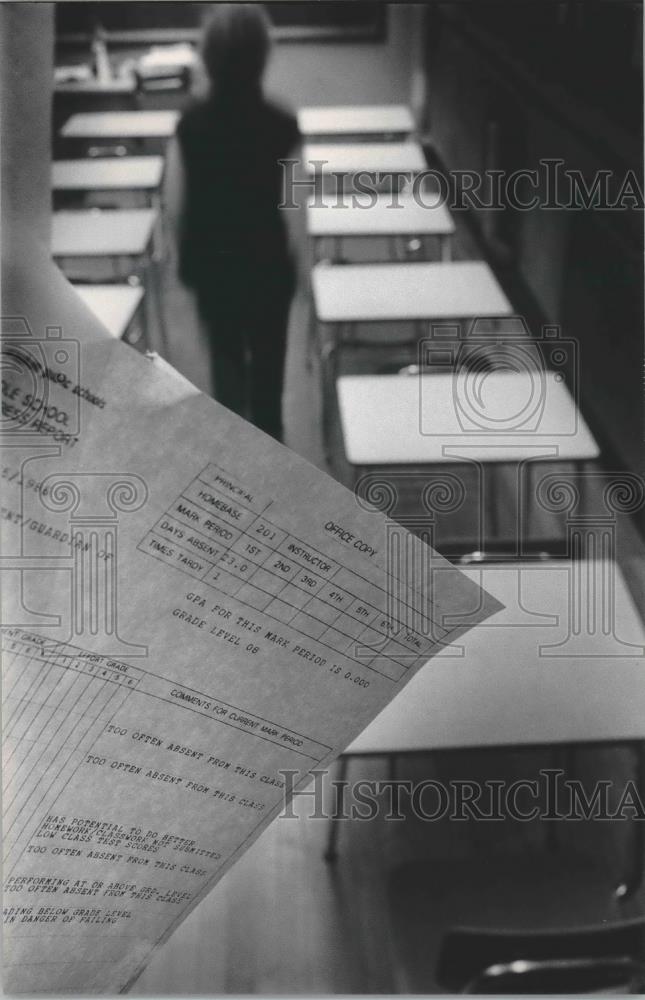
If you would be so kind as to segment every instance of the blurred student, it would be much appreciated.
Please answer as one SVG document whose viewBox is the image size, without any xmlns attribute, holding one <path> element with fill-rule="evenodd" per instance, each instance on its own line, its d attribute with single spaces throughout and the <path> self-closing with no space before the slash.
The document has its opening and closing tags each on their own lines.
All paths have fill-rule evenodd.
<svg viewBox="0 0 645 1000">
<path fill-rule="evenodd" d="M 202 57 L 210 85 L 206 96 L 193 102 L 180 119 L 175 147 L 169 151 L 170 197 L 169 211 L 176 221 L 180 279 L 195 292 L 199 312 L 208 337 L 216 399 L 279 440 L 282 436 L 281 408 L 288 316 L 296 281 L 284 219 L 279 207 L 282 187 L 280 160 L 292 154 L 300 139 L 295 116 L 269 102 L 263 95 L 262 80 L 270 50 L 269 21 L 262 7 L 256 4 L 217 4 L 202 37 Z"/>
</svg>

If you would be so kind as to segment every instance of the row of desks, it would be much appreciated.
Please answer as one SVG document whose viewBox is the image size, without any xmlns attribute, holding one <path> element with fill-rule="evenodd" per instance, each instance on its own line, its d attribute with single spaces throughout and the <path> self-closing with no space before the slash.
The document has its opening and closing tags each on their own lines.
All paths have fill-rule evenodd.
<svg viewBox="0 0 645 1000">
<path fill-rule="evenodd" d="M 515 563 L 467 570 L 506 606 L 501 616 L 465 637 L 462 649 L 450 649 L 429 664 L 348 749 L 347 755 L 398 754 L 457 746 L 635 740 L 643 737 L 642 649 L 645 633 L 618 568 L 614 576 L 615 629 L 590 636 L 591 647 L 582 656 L 566 614 L 570 609 L 571 580 L 593 580 L 595 564 L 545 563 L 533 566 Z M 485 262 L 449 260 L 454 224 L 445 206 L 423 207 L 407 194 L 397 210 L 382 198 L 368 210 L 336 208 L 320 190 L 308 205 L 308 228 L 311 239 L 433 235 L 441 240 L 440 262 L 339 265 L 317 263 L 311 275 L 315 317 L 332 332 L 335 347 L 344 341 L 350 328 L 373 322 L 401 323 L 512 316 L 512 306 Z M 468 438 L 456 406 L 455 351 L 445 351 L 445 369 L 419 376 L 340 375 L 335 383 L 347 457 L 356 469 L 427 467 L 456 459 L 450 448 Z M 475 415 L 469 439 L 483 462 L 519 462 L 535 456 L 536 440 L 555 459 L 592 460 L 598 456 L 598 447 L 559 374 L 536 366 L 536 383 L 544 396 L 537 437 L 527 426 L 508 429 L 508 414 L 522 411 L 527 386 L 525 373 L 491 372 L 479 391 L 493 421 L 494 432 L 484 435 Z M 152 238 L 155 211 L 143 210 L 82 218 L 82 213 L 59 213 L 54 220 L 54 252 L 57 257 L 145 254 Z M 305 143 L 304 154 L 310 174 L 366 170 L 420 173 L 426 161 L 416 142 Z M 163 174 L 163 159 L 152 156 L 55 163 L 51 182 L 56 190 L 158 190 Z M 412 121 L 392 109 L 303 109 L 299 122 L 303 135 L 406 135 Z M 154 112 L 134 117 L 77 116 L 66 125 L 66 135 L 85 139 L 167 137 L 175 130 L 175 114 Z M 78 286 L 79 294 L 98 315 L 111 314 L 110 331 L 115 337 L 144 297 L 141 287 Z M 595 590 L 580 596 L 593 604 Z M 464 373 L 464 401 L 471 402 Z M 507 428 L 501 436 L 494 421 Z"/>
<path fill-rule="evenodd" d="M 52 253 L 57 259 L 99 257 L 111 259 L 120 257 L 135 258 L 144 258 L 149 254 L 158 213 L 153 209 L 126 210 L 111 210 L 62 211 L 54 213 L 52 223 Z"/>
<path fill-rule="evenodd" d="M 535 345 L 527 329 L 514 322 L 514 308 L 487 262 L 480 260 L 451 260 L 451 243 L 456 226 L 433 186 L 409 188 L 402 192 L 379 194 L 364 204 L 350 186 L 330 193 L 321 183 L 307 207 L 308 233 L 315 246 L 311 282 L 314 342 L 319 349 L 323 387 L 323 436 L 329 444 L 331 398 L 337 401 L 344 451 L 356 484 L 367 473 L 407 472 L 415 476 L 443 464 L 520 466 L 538 460 L 582 464 L 596 460 L 600 450 L 565 383 L 566 355 L 557 340 Z M 418 178 L 425 173 L 425 157 L 416 143 L 306 144 L 304 153 L 310 171 L 323 178 L 339 170 L 349 175 L 362 170 L 402 172 Z M 342 348 L 372 347 L 397 359 L 404 348 L 416 363 L 405 373 L 344 375 L 339 361 Z M 343 241 L 358 237 L 387 237 L 389 260 L 358 264 L 344 262 Z M 404 237 L 419 250 L 426 236 L 440 239 L 440 260 L 398 262 L 395 238 Z M 332 238 L 332 260 L 318 261 L 316 245 Z M 498 507 L 496 478 L 487 474 L 489 504 Z M 494 536 L 500 524 L 496 508 L 489 516 Z M 527 511 L 518 508 L 516 513 L 528 527 Z"/>
<path fill-rule="evenodd" d="M 418 174 L 425 169 L 425 159 L 419 143 L 413 142 L 399 143 L 305 144 L 303 148 L 303 163 L 309 174 L 329 175 L 340 172 L 348 174 L 355 174 L 361 171 L 373 173 L 391 172 L 412 175 Z M 111 173 L 106 164 L 121 164 L 119 169 L 124 176 L 121 186 L 139 187 L 154 186 L 160 179 L 158 163 L 161 157 L 149 156 L 113 157 L 88 161 L 88 168 L 100 173 L 102 168 L 110 179 Z M 114 128 L 101 130 L 94 128 L 70 130 L 67 134 L 71 137 L 85 140 L 167 138 L 174 133 L 167 134 L 156 131 L 152 123 L 144 128 L 143 123 L 114 122 Z M 54 165 L 59 186 L 73 187 L 73 172 L 82 161 L 78 159 L 59 160 Z M 74 116 L 78 118 L 103 118 L 99 114 L 92 116 Z M 105 117 L 127 118 L 125 114 Z M 146 167 L 144 160 L 152 160 Z M 145 180 L 138 178 L 140 172 Z"/>
<path fill-rule="evenodd" d="M 341 208 L 321 190 L 311 200 L 308 210 L 308 227 L 312 240 L 330 237 L 431 235 L 440 237 L 442 262 L 343 266 L 316 265 L 312 273 L 312 285 L 316 315 L 320 322 L 345 329 L 349 324 L 505 316 L 512 313 L 511 306 L 486 263 L 479 261 L 450 262 L 450 242 L 455 226 L 445 206 L 426 207 L 408 193 L 402 196 L 394 209 L 387 195 L 365 210 L 344 204 Z M 134 257 L 146 254 L 154 226 L 152 210 L 105 212 L 99 216 L 57 212 L 54 220 L 53 253 L 60 259 L 79 256 Z M 52 183 L 55 190 L 137 189 L 157 192 L 163 175 L 163 158 L 150 156 L 57 162 L 52 169 Z M 331 170 L 342 169 L 409 170 L 417 173 L 426 163 L 416 143 L 389 143 L 335 144 L 304 147 L 308 164 Z M 129 114 L 75 116 L 63 129 L 64 134 L 96 138 L 99 134 L 114 137 L 170 134 L 177 120 L 173 111 Z M 322 109 L 317 119 L 311 108 L 302 113 L 310 129 L 335 124 L 339 134 L 362 124 L 364 128 L 394 130 L 399 109 L 368 108 L 364 109 Z M 341 407 L 353 455 L 351 407 Z"/>
<path fill-rule="evenodd" d="M 160 155 L 129 157 L 109 157 L 57 160 L 52 165 L 51 181 L 53 191 L 72 192 L 84 192 L 101 190 L 122 191 L 142 191 L 158 192 L 161 185 L 164 168 L 164 159 Z"/>
<path fill-rule="evenodd" d="M 129 155 L 57 160 L 52 166 L 52 190 L 59 194 L 98 192 L 144 192 L 151 206 L 160 208 L 159 194 L 163 176 L 164 158 L 158 155 Z M 55 213 L 52 252 L 60 260 L 77 257 L 142 257 L 146 252 L 146 241 L 151 219 L 142 214 L 113 212 L 102 218 L 74 213 Z M 435 235 L 441 240 L 441 256 L 447 260 L 450 254 L 449 239 L 453 229 L 449 215 L 441 206 L 434 212 L 425 212 L 409 199 L 395 215 L 378 205 L 375 212 L 345 214 L 343 222 L 337 213 L 327 211 L 316 202 L 309 208 L 312 236 L 370 235 L 376 232 L 391 236 L 421 233 Z M 108 142 L 135 143 L 139 149 L 150 140 L 164 144 L 175 132 L 179 112 L 177 111 L 88 112 L 72 115 L 60 130 L 62 138 L 77 144 Z M 408 107 L 393 105 L 389 106 L 306 108 L 299 111 L 299 125 L 304 136 L 325 135 L 332 137 L 407 137 L 413 129 L 413 120 Z M 305 145 L 304 155 L 311 173 L 363 169 L 419 172 L 425 162 L 421 149 L 415 141 L 358 142 L 348 145 L 335 143 Z"/>
<path fill-rule="evenodd" d="M 535 343 L 523 331 L 495 335 L 494 328 L 469 340 L 464 332 L 475 319 L 494 322 L 513 315 L 513 308 L 487 264 L 481 261 L 340 265 L 317 264 L 312 271 L 312 290 L 316 320 L 323 325 L 323 358 L 331 370 L 338 401 L 346 458 L 353 465 L 356 479 L 370 468 L 389 466 L 418 466 L 454 463 L 459 445 L 462 449 L 462 463 L 474 458 L 482 463 L 519 462 L 542 458 L 552 461 L 588 462 L 597 459 L 600 450 L 565 383 L 561 366 L 564 355 L 557 340 Z M 380 347 L 408 344 L 428 366 L 426 374 L 414 369 L 404 375 L 339 375 L 338 353 L 344 345 L 380 344 L 360 334 L 366 324 L 389 323 L 392 333 Z M 397 331 L 413 325 L 408 342 Z M 516 371 L 496 369 L 502 359 Z"/>
<path fill-rule="evenodd" d="M 443 204 L 427 209 L 409 194 L 402 196 L 395 209 L 386 195 L 365 211 L 345 204 L 339 209 L 331 196 L 319 192 L 308 205 L 308 228 L 313 241 L 326 237 L 434 235 L 442 239 L 441 263 L 420 263 L 337 266 L 316 265 L 312 273 L 312 288 L 318 321 L 338 327 L 367 322 L 393 322 L 511 315 L 511 306 L 486 263 L 479 261 L 450 262 L 449 241 L 454 231 L 454 222 Z M 56 213 L 54 224 L 54 254 L 60 258 L 98 255 L 111 257 L 144 255 L 154 227 L 152 212 L 141 210 L 84 217 L 76 213 Z M 53 167 L 52 182 L 56 190 L 124 189 L 137 187 L 153 192 L 161 185 L 163 158 L 152 156 L 59 162 Z M 349 171 L 366 168 L 420 170 L 426 162 L 415 143 L 394 143 L 306 146 L 305 156 L 310 164 L 322 161 L 331 171 L 343 166 Z M 67 134 L 81 134 L 84 123 L 87 136 L 95 137 L 102 122 L 106 136 L 162 134 L 174 128 L 175 116 L 173 112 L 154 112 L 146 114 L 77 116 L 64 127 Z M 337 122 L 338 131 L 356 127 L 356 109 L 348 109 L 343 118 L 335 109 L 327 109 L 318 124 Z M 374 129 L 385 116 L 383 109 L 369 108 L 363 111 L 364 124 Z M 392 129 L 396 108 L 386 123 Z M 345 406 L 341 412 L 348 421 L 350 410 Z M 351 441 L 354 423 L 351 419 L 348 436 Z"/>
<path fill-rule="evenodd" d="M 150 270 L 153 266 L 153 239 L 158 219 L 158 210 L 149 208 L 134 210 L 88 210 L 54 212 L 52 219 L 51 249 L 53 257 L 74 284 L 85 303 L 101 321 L 111 335 L 121 340 L 130 329 L 136 316 L 144 309 L 143 325 L 147 340 L 149 322 L 144 297 L 151 284 Z M 88 261 L 100 261 L 109 269 L 108 282 L 76 283 Z"/>
<path fill-rule="evenodd" d="M 333 364 L 331 383 L 337 399 L 345 453 L 357 480 L 370 471 L 384 491 L 418 472 L 426 484 L 432 467 L 467 463 L 522 466 L 542 459 L 579 465 L 598 459 L 599 447 L 578 409 L 556 360 L 565 354 L 556 342 L 535 345 L 526 331 L 507 335 L 508 359 L 520 365 L 514 370 L 495 369 L 495 355 L 504 352 L 504 336 L 499 321 L 513 316 L 513 306 L 485 261 L 451 261 L 450 244 L 455 228 L 449 212 L 439 202 L 430 208 L 405 193 L 397 209 L 387 194 L 367 211 L 319 191 L 308 207 L 308 233 L 313 242 L 334 238 L 333 257 L 343 258 L 341 240 L 354 237 L 436 236 L 441 240 L 440 262 L 314 263 L 311 280 L 314 317 L 322 327 L 323 364 L 372 323 L 387 324 L 392 332 L 383 346 L 397 342 L 401 325 L 413 325 L 413 344 L 423 341 L 426 370 L 414 367 L 398 375 L 342 375 Z M 398 755 L 450 748 L 595 743 L 630 744 L 640 759 L 645 698 L 642 676 L 645 629 L 611 551 L 599 560 L 593 548 L 576 560 L 498 563 L 464 570 L 504 604 L 503 612 L 431 661 L 359 736 L 341 757 L 340 783 L 346 779 L 349 758 L 377 755 L 394 760 Z M 309 173 L 327 176 L 334 172 L 399 171 L 416 175 L 426 168 L 420 149 L 412 142 L 395 143 L 305 144 L 304 156 Z M 490 349 L 491 367 L 460 368 L 460 357 L 471 321 L 488 320 L 490 337 L 480 337 L 482 356 Z M 631 872 L 622 887 L 624 897 L 636 891 L 642 875 L 642 837 L 635 838 Z M 335 856 L 338 827 L 333 825 L 326 857 Z M 612 629 L 596 627 L 606 614 L 613 614 Z M 588 619 L 584 628 L 576 618 L 578 601 Z M 609 573 L 612 607 L 608 613 L 605 588 Z"/>
<path fill-rule="evenodd" d="M 323 136 L 345 137 L 350 136 L 375 137 L 388 136 L 407 137 L 414 131 L 414 122 L 410 111 L 406 106 L 398 105 L 372 106 L 318 107 L 303 108 L 296 114 L 300 132 L 304 137 Z M 168 138 L 173 135 L 178 121 L 179 112 L 171 110 L 110 112 L 88 112 L 75 114 L 63 126 L 61 133 L 64 138 Z M 84 86 L 88 93 L 92 93 L 92 85 L 67 84 L 68 91 Z M 120 94 L 127 84 L 122 81 L 114 81 L 113 87 L 119 87 Z M 93 92 L 104 90 L 106 85 L 94 84 Z"/>
<path fill-rule="evenodd" d="M 303 147 L 303 161 L 308 174 L 330 174 L 335 172 L 356 173 L 360 171 L 417 174 L 426 169 L 426 161 L 418 141 L 408 140 L 403 142 L 305 143 Z M 130 140 L 139 143 L 149 140 L 166 141 L 174 135 L 179 113 L 172 111 L 102 112 L 73 115 L 64 125 L 60 134 L 65 139 L 79 142 L 126 141 Z"/>
<path fill-rule="evenodd" d="M 52 254 L 69 278 L 77 277 L 77 268 L 89 260 L 103 260 L 110 269 L 110 280 L 104 283 L 74 283 L 77 292 L 113 337 L 121 339 L 132 329 L 135 319 L 143 313 L 143 328 L 148 341 L 150 301 L 146 294 L 154 280 L 160 324 L 163 328 L 160 290 L 152 274 L 154 241 L 160 225 L 160 191 L 164 169 L 164 157 L 159 155 L 103 157 L 58 160 L 52 164 L 51 181 L 53 194 L 113 192 L 143 192 L 150 207 L 138 209 L 55 211 L 52 222 Z M 61 131 L 62 137 L 103 139 L 112 137 L 141 140 L 151 137 L 166 139 L 176 128 L 177 113 L 170 111 L 144 112 L 123 112 L 109 111 L 74 115 L 65 123 Z M 70 93 L 82 88 L 90 92 L 97 87 L 103 91 L 107 85 L 90 83 L 86 85 L 69 84 Z M 110 81 L 109 88 L 123 92 L 124 80 Z"/>
</svg>

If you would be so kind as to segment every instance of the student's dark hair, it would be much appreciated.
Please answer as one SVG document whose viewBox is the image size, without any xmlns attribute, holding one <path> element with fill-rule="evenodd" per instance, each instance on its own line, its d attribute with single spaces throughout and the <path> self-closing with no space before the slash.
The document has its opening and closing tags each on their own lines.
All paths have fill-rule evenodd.
<svg viewBox="0 0 645 1000">
<path fill-rule="evenodd" d="M 269 19 L 262 5 L 253 3 L 215 3 L 211 14 L 205 25 L 202 43 L 202 58 L 211 81 L 216 88 L 226 90 L 232 87 L 246 89 L 259 86 L 270 50 Z"/>
</svg>

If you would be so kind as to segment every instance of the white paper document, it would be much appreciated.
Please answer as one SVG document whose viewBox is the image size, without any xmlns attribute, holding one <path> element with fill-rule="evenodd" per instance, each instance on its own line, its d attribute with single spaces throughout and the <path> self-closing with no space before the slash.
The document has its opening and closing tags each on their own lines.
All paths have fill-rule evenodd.
<svg viewBox="0 0 645 1000">
<path fill-rule="evenodd" d="M 91 317 L 58 278 L 41 276 L 32 296 L 24 280 L 14 287 L 14 317 L 4 321 L 2 508 L 4 825 L 3 829 L 5 986 L 8 991 L 115 992 L 131 986 L 151 955 L 283 807 L 283 770 L 307 771 L 328 765 L 434 653 L 499 608 L 497 602 L 412 536 L 311 465 L 206 397 L 159 358 L 149 359 L 96 330 Z"/>
</svg>

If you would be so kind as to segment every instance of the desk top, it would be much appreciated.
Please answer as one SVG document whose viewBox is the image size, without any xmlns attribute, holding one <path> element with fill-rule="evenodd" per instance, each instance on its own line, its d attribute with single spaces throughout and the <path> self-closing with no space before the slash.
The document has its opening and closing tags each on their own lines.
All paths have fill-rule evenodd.
<svg viewBox="0 0 645 1000">
<path fill-rule="evenodd" d="M 520 372 L 497 371 L 470 373 L 466 371 L 412 375 L 367 375 L 341 376 L 336 382 L 345 450 L 350 463 L 357 465 L 416 465 L 464 461 L 473 458 L 488 462 L 514 462 L 551 455 L 553 460 L 592 460 L 598 456 L 599 449 L 565 384 L 555 372 L 529 368 Z M 530 364 L 532 357 L 529 346 L 527 357 Z"/>
<path fill-rule="evenodd" d="M 52 219 L 52 256 L 57 257 L 136 256 L 144 254 L 148 250 L 158 213 L 153 208 L 132 210 L 91 210 L 54 212 Z"/>
<path fill-rule="evenodd" d="M 307 222 L 310 235 L 317 236 L 422 235 L 448 235 L 454 233 L 455 225 L 447 208 L 442 204 L 433 205 L 431 199 L 427 198 L 428 208 L 421 204 L 409 194 L 399 194 L 396 201 L 389 195 L 379 195 L 375 205 L 371 205 L 369 197 L 354 205 L 346 198 L 341 201 L 341 207 L 337 207 L 338 200 L 334 194 L 321 192 L 320 197 L 313 197 L 307 207 Z"/>
<path fill-rule="evenodd" d="M 75 290 L 83 301 L 99 320 L 110 334 L 117 339 L 121 339 L 128 328 L 145 292 L 140 286 L 132 286 L 125 284 L 106 285 L 74 285 Z"/>
<path fill-rule="evenodd" d="M 458 318 L 511 315 L 512 308 L 489 266 L 483 261 L 460 261 L 456 262 L 436 262 L 341 265 L 317 264 L 312 271 L 312 284 L 317 316 L 322 322 L 360 322 Z"/>
<path fill-rule="evenodd" d="M 174 134 L 180 112 L 173 110 L 163 111 L 112 111 L 74 114 L 70 117 L 59 133 L 66 138 L 105 139 L 130 138 L 168 138 Z"/>
<path fill-rule="evenodd" d="M 505 608 L 426 664 L 409 683 L 346 750 L 353 754 L 416 751 L 454 747 L 542 744 L 645 738 L 645 658 L 641 649 L 622 645 L 600 631 L 576 647 L 572 644 L 547 649 L 567 640 L 569 621 L 568 589 L 574 572 L 580 578 L 596 577 L 597 563 L 574 564 L 559 560 L 545 563 L 503 564 L 465 569 L 465 573 L 505 604 Z M 622 641 L 645 646 L 645 630 L 619 569 L 615 567 L 615 635 Z M 585 608 L 592 600 L 591 594 L 582 593 Z M 592 654 L 581 655 L 580 650 L 588 647 Z"/>
<path fill-rule="evenodd" d="M 160 186 L 165 162 L 161 156 L 142 156 L 140 157 L 108 157 L 62 160 L 52 163 L 52 189 L 57 190 L 80 190 L 155 189 Z"/>
<path fill-rule="evenodd" d="M 414 122 L 410 109 L 404 105 L 363 105 L 359 106 L 341 105 L 342 106 L 310 107 L 301 108 L 297 113 L 298 125 L 302 136 L 321 135 L 379 135 L 387 133 L 411 133 L 414 129 Z"/>
<path fill-rule="evenodd" d="M 94 78 L 85 80 L 72 80 L 65 82 L 56 82 L 54 88 L 55 95 L 74 94 L 93 96 L 114 95 L 126 95 L 134 93 L 137 85 L 134 76 L 124 76 L 122 77 L 115 77 L 109 80 L 103 81 Z"/>
<path fill-rule="evenodd" d="M 303 159 L 305 170 L 312 175 L 316 169 L 322 170 L 323 174 L 335 171 L 351 173 L 360 171 L 377 172 L 393 171 L 398 172 L 419 173 L 428 167 L 420 143 L 413 141 L 402 142 L 364 143 L 305 143 L 303 147 Z M 322 167 L 316 168 L 311 161 L 322 161 Z"/>
</svg>

